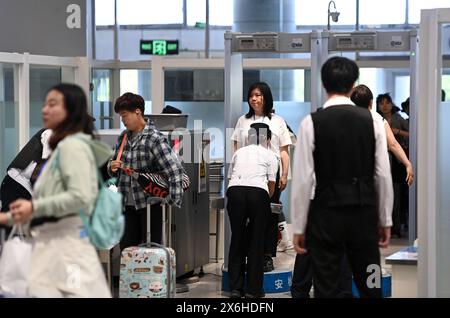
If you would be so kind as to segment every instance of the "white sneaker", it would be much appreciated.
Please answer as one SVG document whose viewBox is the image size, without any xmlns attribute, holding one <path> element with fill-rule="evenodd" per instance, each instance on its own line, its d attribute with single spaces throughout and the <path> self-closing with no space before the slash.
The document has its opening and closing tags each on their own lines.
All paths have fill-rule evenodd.
<svg viewBox="0 0 450 318">
<path fill-rule="evenodd" d="M 287 250 L 293 249 L 294 247 L 294 246 L 291 240 L 287 240 L 287 241 L 280 240 L 277 246 L 277 252 L 285 252 Z"/>
</svg>

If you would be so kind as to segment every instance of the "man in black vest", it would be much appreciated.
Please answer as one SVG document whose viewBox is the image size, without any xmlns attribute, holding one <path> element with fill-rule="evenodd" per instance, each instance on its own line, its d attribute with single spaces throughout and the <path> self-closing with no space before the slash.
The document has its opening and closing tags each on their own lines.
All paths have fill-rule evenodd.
<svg viewBox="0 0 450 318">
<path fill-rule="evenodd" d="M 307 116 L 301 123 L 294 158 L 292 188 L 291 206 L 293 219 L 294 243 L 297 254 L 309 251 L 311 259 L 315 297 L 337 297 L 342 258 L 345 251 L 352 269 L 354 280 L 362 297 L 381 297 L 381 273 L 379 247 L 387 247 L 390 238 L 391 216 L 393 201 L 392 184 L 384 126 L 373 119 L 369 110 L 356 107 L 349 98 L 351 90 L 359 75 L 359 71 L 355 62 L 343 57 L 332 57 L 322 66 L 321 73 L 323 85 L 328 95 L 328 100 L 323 106 L 323 110 Z"/>
</svg>

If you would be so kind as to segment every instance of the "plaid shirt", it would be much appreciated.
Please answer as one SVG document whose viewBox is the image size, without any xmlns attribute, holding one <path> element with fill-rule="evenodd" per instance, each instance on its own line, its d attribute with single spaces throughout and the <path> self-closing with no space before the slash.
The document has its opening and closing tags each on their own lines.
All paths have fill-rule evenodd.
<svg viewBox="0 0 450 318">
<path fill-rule="evenodd" d="M 138 172 L 149 173 L 161 172 L 167 177 L 169 184 L 169 193 L 165 200 L 168 204 L 180 207 L 181 205 L 183 193 L 182 182 L 182 174 L 184 170 L 178 157 L 172 149 L 163 134 L 155 129 L 154 125 L 149 121 L 133 145 L 128 130 L 126 130 L 119 136 L 115 151 L 114 158 L 116 158 L 125 133 L 128 134 L 122 155 L 121 160 L 126 167 L 130 167 Z M 148 196 L 136 180 L 119 169 L 114 175 L 111 170 L 111 162 L 108 163 L 108 171 L 111 176 L 118 178 L 118 188 L 126 200 L 131 190 L 135 203 L 135 209 L 142 209 L 146 207 L 146 200 Z"/>
</svg>

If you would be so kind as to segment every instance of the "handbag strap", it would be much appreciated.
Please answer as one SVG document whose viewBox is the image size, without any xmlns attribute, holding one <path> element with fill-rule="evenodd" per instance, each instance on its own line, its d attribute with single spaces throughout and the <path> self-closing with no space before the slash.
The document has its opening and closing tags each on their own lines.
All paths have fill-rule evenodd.
<svg viewBox="0 0 450 318">
<path fill-rule="evenodd" d="M 117 157 L 116 158 L 116 159 L 118 162 L 121 158 L 123 151 L 126 141 L 127 137 L 127 133 L 125 133 L 122 140 L 118 153 Z"/>
</svg>

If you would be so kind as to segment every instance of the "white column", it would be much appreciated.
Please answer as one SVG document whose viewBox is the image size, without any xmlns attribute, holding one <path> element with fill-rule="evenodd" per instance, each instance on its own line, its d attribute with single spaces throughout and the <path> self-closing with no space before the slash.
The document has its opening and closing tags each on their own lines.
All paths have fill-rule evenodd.
<svg viewBox="0 0 450 318">
<path fill-rule="evenodd" d="M 320 72 L 323 63 L 328 54 L 328 33 L 323 32 L 322 35 L 319 31 L 315 31 L 311 33 L 311 111 L 314 111 L 321 106 L 326 99 L 325 93 L 322 87 Z"/>
<path fill-rule="evenodd" d="M 417 114 L 419 89 L 418 82 L 418 69 L 417 65 L 419 56 L 417 30 L 410 31 L 410 48 L 411 53 L 410 58 L 410 121 L 409 128 L 410 132 L 409 149 L 409 159 L 413 166 L 415 173 L 417 173 Z M 417 202 L 417 175 L 414 182 L 409 188 L 409 233 L 409 244 L 412 245 L 417 236 L 417 210 L 416 206 Z"/>
<path fill-rule="evenodd" d="M 163 62 L 162 57 L 158 56 L 152 56 L 152 75 L 151 82 L 152 86 L 151 90 L 152 96 L 152 114 L 159 114 L 163 111 L 165 101 L 164 96 L 164 73 Z"/>
<path fill-rule="evenodd" d="M 91 76 L 90 72 L 89 59 L 86 57 L 77 57 L 76 60 L 77 67 L 74 70 L 74 82 L 81 87 L 84 91 L 87 97 L 88 101 L 88 113 L 92 113 L 91 97 L 90 86 Z"/>
<path fill-rule="evenodd" d="M 22 149 L 23 146 L 25 146 L 29 139 L 29 130 L 30 126 L 29 113 L 30 104 L 29 91 L 30 76 L 29 55 L 28 53 L 24 53 L 23 58 L 24 63 L 14 67 L 14 79 L 15 101 L 18 101 L 18 108 L 15 114 L 15 125 L 17 128 L 18 133 L 17 135 L 18 141 L 17 139 L 18 150 Z"/>
<path fill-rule="evenodd" d="M 231 34 L 226 33 L 225 36 L 225 80 L 224 84 L 225 92 L 225 99 L 224 103 L 225 109 L 225 121 L 224 138 L 225 154 L 224 158 L 225 166 L 225 176 L 228 176 L 228 163 L 230 162 L 232 154 L 232 143 L 227 132 L 230 128 L 234 128 L 238 119 L 242 115 L 243 93 L 243 63 L 242 54 L 232 53 L 232 41 Z M 228 256 L 231 239 L 231 232 L 228 214 L 226 214 L 224 228 L 224 262 L 226 269 L 228 265 Z M 229 179 L 225 178 L 225 189 L 227 188 Z M 226 197 L 225 199 L 225 208 L 226 206 Z"/>
<path fill-rule="evenodd" d="M 114 111 L 114 105 L 115 101 L 120 95 L 120 67 L 119 62 L 118 64 L 117 61 L 115 66 L 112 70 L 112 74 L 110 86 L 110 99 L 112 103 L 111 111 L 113 119 L 113 121 L 112 128 L 119 129 L 120 127 L 120 116 L 116 113 Z"/>
<path fill-rule="evenodd" d="M 418 101 L 417 117 L 418 121 L 417 139 L 418 151 L 417 155 L 418 163 L 417 170 L 418 190 L 417 203 L 419 244 L 418 249 L 418 297 L 437 297 L 436 252 L 437 243 L 436 239 L 437 201 L 436 173 L 437 135 L 437 107 L 440 103 L 441 71 L 442 58 L 440 44 L 438 15 L 436 10 L 422 10 L 419 36 L 420 40 L 419 73 L 418 77 L 420 90 Z M 439 87 L 439 96 L 436 92 Z"/>
</svg>

